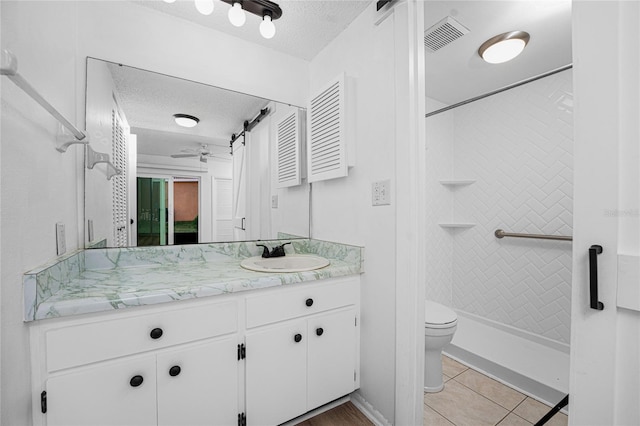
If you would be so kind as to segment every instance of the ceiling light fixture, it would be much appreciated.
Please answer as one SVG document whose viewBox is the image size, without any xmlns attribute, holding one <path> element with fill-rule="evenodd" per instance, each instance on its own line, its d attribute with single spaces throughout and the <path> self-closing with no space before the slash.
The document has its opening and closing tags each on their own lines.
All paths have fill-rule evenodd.
<svg viewBox="0 0 640 426">
<path fill-rule="evenodd" d="M 190 128 L 194 127 L 198 124 L 200 120 L 196 117 L 191 115 L 185 114 L 174 114 L 173 116 L 176 123 L 180 126 Z"/>
<path fill-rule="evenodd" d="M 246 14 L 243 9 L 242 4 L 240 0 L 235 0 L 232 6 L 229 10 L 228 15 L 229 20 L 231 24 L 237 27 L 243 26 L 246 21 Z"/>
<path fill-rule="evenodd" d="M 484 42 L 478 50 L 479 55 L 487 62 L 493 64 L 503 63 L 513 59 L 519 55 L 524 49 L 530 39 L 530 35 L 526 32 L 522 31 L 512 31 L 495 36 Z"/>
<path fill-rule="evenodd" d="M 232 6 L 228 13 L 228 17 L 232 25 L 239 27 L 245 24 L 246 18 L 246 12 L 256 15 L 262 19 L 260 26 L 260 32 L 263 37 L 267 39 L 273 38 L 277 32 L 273 22 L 281 17 L 283 13 L 279 5 L 269 0 L 220 0 Z M 210 15 L 214 9 L 214 0 L 194 0 L 197 10 L 204 15 Z M 174 2 L 176 0 L 163 0 L 168 3 Z"/>
</svg>

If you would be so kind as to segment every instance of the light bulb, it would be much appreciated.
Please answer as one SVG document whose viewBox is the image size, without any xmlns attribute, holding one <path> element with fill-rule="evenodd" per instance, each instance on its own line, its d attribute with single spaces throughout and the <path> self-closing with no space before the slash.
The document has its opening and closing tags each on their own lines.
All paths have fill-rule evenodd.
<svg viewBox="0 0 640 426">
<path fill-rule="evenodd" d="M 228 12 L 228 17 L 231 24 L 237 27 L 243 26 L 246 20 L 246 15 L 244 11 L 240 2 L 234 2 L 232 8 Z"/>
<path fill-rule="evenodd" d="M 264 15 L 263 20 L 259 27 L 260 32 L 263 37 L 267 39 L 269 39 L 273 38 L 276 32 L 276 29 L 274 24 L 273 24 L 271 16 L 267 15 Z"/>
<path fill-rule="evenodd" d="M 214 4 L 213 0 L 195 0 L 195 4 L 196 8 L 201 14 L 205 15 L 209 15 L 213 12 L 214 8 Z"/>
</svg>

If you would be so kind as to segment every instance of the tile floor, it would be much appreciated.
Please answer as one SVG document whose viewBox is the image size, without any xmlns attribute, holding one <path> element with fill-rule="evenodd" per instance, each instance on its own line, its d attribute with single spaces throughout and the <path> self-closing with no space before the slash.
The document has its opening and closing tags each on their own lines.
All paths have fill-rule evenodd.
<svg viewBox="0 0 640 426">
<path fill-rule="evenodd" d="M 545 415 L 551 408 L 505 385 L 461 364 L 443 355 L 443 369 L 445 384 L 444 390 L 438 393 L 425 393 L 424 402 L 424 426 L 482 426 L 486 425 L 513 426 L 526 426 L 533 425 Z M 558 412 L 546 425 L 553 426 L 562 426 L 567 425 L 567 415 Z"/>
</svg>

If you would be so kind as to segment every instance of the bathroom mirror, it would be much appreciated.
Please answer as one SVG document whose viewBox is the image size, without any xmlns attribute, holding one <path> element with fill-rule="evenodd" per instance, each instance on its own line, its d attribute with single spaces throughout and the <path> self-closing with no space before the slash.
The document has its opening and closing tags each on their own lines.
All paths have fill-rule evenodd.
<svg viewBox="0 0 640 426">
<path fill-rule="evenodd" d="M 181 244 L 303 237 L 309 237 L 309 184 L 303 179 L 300 185 L 280 188 L 276 182 L 276 125 L 292 113 L 304 121 L 304 112 L 302 108 L 199 83 L 92 58 L 87 58 L 86 127 L 91 141 L 85 152 L 85 247 L 116 247 Z M 231 147 L 232 134 L 236 136 Z"/>
<path fill-rule="evenodd" d="M 485 95 L 555 70 L 561 70 L 571 66 L 572 60 L 571 37 L 571 0 L 537 1 L 502 0 L 498 1 L 425 1 L 425 60 L 427 104 L 427 114 Z M 487 63 L 479 54 L 480 47 L 495 36 L 520 31 L 529 33 L 529 40 L 521 54 L 510 61 L 499 63 Z"/>
</svg>

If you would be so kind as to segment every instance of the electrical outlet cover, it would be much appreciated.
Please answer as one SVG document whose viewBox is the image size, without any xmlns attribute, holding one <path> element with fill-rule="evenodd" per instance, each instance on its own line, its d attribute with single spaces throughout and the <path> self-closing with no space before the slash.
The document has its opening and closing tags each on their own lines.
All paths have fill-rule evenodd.
<svg viewBox="0 0 640 426">
<path fill-rule="evenodd" d="M 56 241 L 57 255 L 60 256 L 66 252 L 66 242 L 65 227 L 63 223 L 59 222 L 60 223 L 56 223 Z"/>
</svg>

